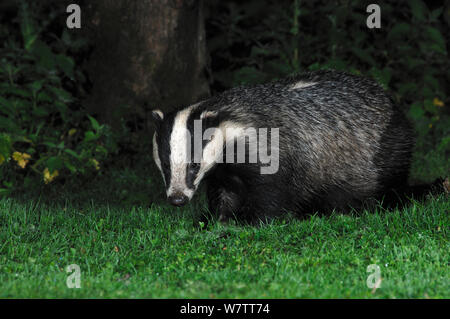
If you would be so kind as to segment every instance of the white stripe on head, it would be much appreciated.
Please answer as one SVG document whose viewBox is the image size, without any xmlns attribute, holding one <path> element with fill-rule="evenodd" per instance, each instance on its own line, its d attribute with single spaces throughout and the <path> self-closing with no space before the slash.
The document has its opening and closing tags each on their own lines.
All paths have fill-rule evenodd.
<svg viewBox="0 0 450 319">
<path fill-rule="evenodd" d="M 200 164 L 200 168 L 195 179 L 193 183 L 195 188 L 197 188 L 204 175 L 213 167 L 218 163 L 222 162 L 223 147 L 224 139 L 221 128 L 210 128 L 206 129 L 203 135 L 203 140 L 210 140 L 205 147 L 202 152 L 202 156 Z"/>
<path fill-rule="evenodd" d="M 186 108 L 178 112 L 175 117 L 173 125 L 173 129 L 170 138 L 170 171 L 171 175 L 170 182 L 167 192 L 168 197 L 175 193 L 179 192 L 185 195 L 191 200 L 195 190 L 189 188 L 186 184 L 186 179 L 187 165 L 189 164 L 191 157 L 191 146 L 190 133 L 187 127 L 187 120 L 192 112 L 199 103 L 197 103 Z"/>
<path fill-rule="evenodd" d="M 157 140 L 156 139 L 156 132 L 153 136 L 153 157 L 156 164 L 160 171 L 161 171 L 164 182 L 165 183 L 166 183 L 164 174 L 162 170 L 161 161 L 159 156 Z"/>
<path fill-rule="evenodd" d="M 218 163 L 223 163 L 223 151 L 224 147 L 231 148 L 234 144 L 235 140 L 247 134 L 246 127 L 242 124 L 229 121 L 225 121 L 220 124 L 218 128 L 212 128 L 205 130 L 204 137 L 205 140 L 211 138 L 210 142 L 205 147 L 203 150 L 201 165 L 196 178 L 194 181 L 194 186 L 197 187 L 206 173 Z M 252 152 L 253 147 L 249 150 Z"/>
</svg>

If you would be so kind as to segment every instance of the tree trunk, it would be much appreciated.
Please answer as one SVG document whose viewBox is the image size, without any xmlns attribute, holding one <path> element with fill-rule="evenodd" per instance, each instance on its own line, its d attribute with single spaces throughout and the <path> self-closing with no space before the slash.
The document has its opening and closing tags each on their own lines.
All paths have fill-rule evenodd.
<svg viewBox="0 0 450 319">
<path fill-rule="evenodd" d="M 203 0 L 97 0 L 90 3 L 83 12 L 82 21 L 86 24 L 82 26 L 92 40 L 94 49 L 87 65 L 88 75 L 92 85 L 92 93 L 86 104 L 89 112 L 99 115 L 101 119 L 116 127 L 121 117 L 134 113 L 148 119 L 149 110 L 159 108 L 165 111 L 193 103 L 209 95 L 209 86 L 206 70 L 207 63 L 203 9 Z"/>
</svg>

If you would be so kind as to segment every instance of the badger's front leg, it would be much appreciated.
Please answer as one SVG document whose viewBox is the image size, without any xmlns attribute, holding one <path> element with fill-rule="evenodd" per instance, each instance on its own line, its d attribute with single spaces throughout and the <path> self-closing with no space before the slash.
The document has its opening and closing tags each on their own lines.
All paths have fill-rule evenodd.
<svg viewBox="0 0 450 319">
<path fill-rule="evenodd" d="M 219 175 L 211 177 L 208 181 L 207 188 L 208 203 L 210 212 L 219 217 L 218 220 L 223 222 L 235 217 L 239 218 L 239 212 L 245 201 L 247 191 L 245 185 L 239 177 L 234 175 L 228 176 Z"/>
</svg>

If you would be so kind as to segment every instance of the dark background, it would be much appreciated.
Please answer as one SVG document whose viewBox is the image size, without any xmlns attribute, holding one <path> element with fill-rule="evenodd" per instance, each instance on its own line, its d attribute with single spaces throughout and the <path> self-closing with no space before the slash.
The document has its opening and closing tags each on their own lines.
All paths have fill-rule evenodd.
<svg viewBox="0 0 450 319">
<path fill-rule="evenodd" d="M 66 7 L 72 1 L 24 1 L 2 0 L 0 9 L 0 194 L 65 185 L 69 181 L 85 183 L 99 175 L 106 174 L 111 167 L 151 166 L 151 110 L 157 107 L 167 111 L 184 106 L 238 85 L 266 82 L 296 72 L 331 68 L 372 77 L 389 91 L 413 123 L 417 133 L 417 144 L 412 174 L 416 179 L 430 180 L 449 172 L 448 160 L 450 145 L 449 95 L 450 79 L 448 51 L 449 47 L 450 5 L 448 1 L 381 1 L 381 29 L 368 29 L 366 7 L 373 1 L 309 1 L 287 0 L 267 1 L 119 0 L 77 1 L 81 8 L 81 29 L 68 29 Z"/>
</svg>

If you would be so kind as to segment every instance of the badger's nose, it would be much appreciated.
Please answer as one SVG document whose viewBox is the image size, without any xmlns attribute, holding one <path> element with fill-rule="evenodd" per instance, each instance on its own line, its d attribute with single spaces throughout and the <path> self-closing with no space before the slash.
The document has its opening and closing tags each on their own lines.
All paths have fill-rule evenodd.
<svg viewBox="0 0 450 319">
<path fill-rule="evenodd" d="M 188 201 L 188 197 L 183 194 L 179 193 L 180 194 L 175 194 L 168 197 L 169 202 L 173 205 L 179 207 L 184 206 Z"/>
</svg>

